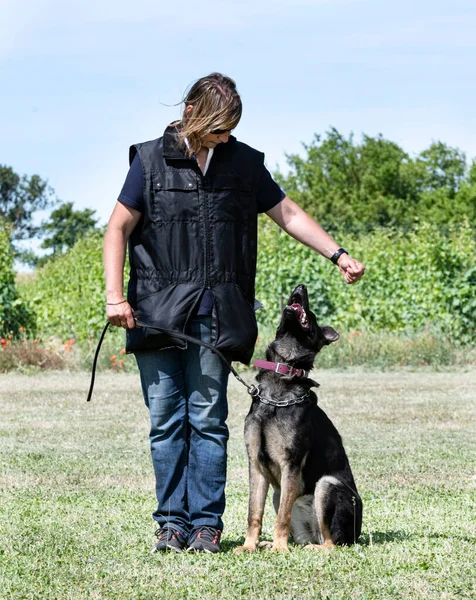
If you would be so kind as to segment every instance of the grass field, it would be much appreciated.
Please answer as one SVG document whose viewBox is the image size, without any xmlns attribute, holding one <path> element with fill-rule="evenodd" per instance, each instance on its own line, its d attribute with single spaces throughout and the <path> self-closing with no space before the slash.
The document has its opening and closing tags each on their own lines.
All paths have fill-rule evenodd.
<svg viewBox="0 0 476 600">
<path fill-rule="evenodd" d="M 389 372 L 316 370 L 315 377 L 321 384 L 318 401 L 342 433 L 364 506 L 363 531 L 358 546 L 313 553 L 293 546 L 289 554 L 273 554 L 264 550 L 253 555 L 233 556 L 233 549 L 244 540 L 247 506 L 247 471 L 242 429 L 249 402 L 245 389 L 233 379 L 230 384 L 230 431 L 226 523 L 221 555 L 151 554 L 154 526 L 150 513 L 155 509 L 154 482 L 148 447 L 148 416 L 142 401 L 137 374 L 99 374 L 93 402 L 85 404 L 89 375 L 62 373 L 30 375 L 0 375 L 0 447 L 1 451 L 0 500 L 0 599 L 71 599 L 236 598 L 425 599 L 474 598 L 476 522 L 475 497 L 475 427 L 476 371 L 438 372 L 401 370 Z M 274 521 L 269 498 L 263 536 L 270 540 Z"/>
</svg>

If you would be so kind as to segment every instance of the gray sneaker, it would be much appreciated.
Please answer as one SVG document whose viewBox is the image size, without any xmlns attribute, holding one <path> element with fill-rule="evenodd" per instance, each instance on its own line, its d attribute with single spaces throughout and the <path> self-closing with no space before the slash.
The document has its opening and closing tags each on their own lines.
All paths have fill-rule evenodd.
<svg viewBox="0 0 476 600">
<path fill-rule="evenodd" d="M 188 551 L 193 552 L 217 553 L 220 552 L 220 543 L 221 531 L 212 527 L 204 526 L 195 529 L 192 533 L 189 542 Z"/>
<path fill-rule="evenodd" d="M 159 528 L 155 533 L 158 539 L 152 549 L 151 553 L 157 552 L 172 551 L 177 553 L 183 551 L 187 545 L 187 541 L 180 532 L 169 525 Z"/>
</svg>

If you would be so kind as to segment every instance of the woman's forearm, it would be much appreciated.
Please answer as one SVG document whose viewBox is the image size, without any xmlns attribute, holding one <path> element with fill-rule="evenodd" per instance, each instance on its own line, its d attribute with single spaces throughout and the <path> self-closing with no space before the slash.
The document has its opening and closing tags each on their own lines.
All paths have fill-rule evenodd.
<svg viewBox="0 0 476 600">
<path fill-rule="evenodd" d="M 104 240 L 104 265 L 106 284 L 106 301 L 109 303 L 121 302 L 124 298 L 124 288 L 123 275 L 127 243 L 128 239 L 141 217 L 140 212 L 117 202 L 108 224 L 106 234 Z"/>
<path fill-rule="evenodd" d="M 124 300 L 123 275 L 127 242 L 124 232 L 114 227 L 108 226 L 104 241 L 104 265 L 106 284 L 106 301 L 112 303 Z"/>
<path fill-rule="evenodd" d="M 298 241 L 316 251 L 326 258 L 330 258 L 340 246 L 325 231 L 321 226 L 293 201 L 286 197 L 281 203 L 267 213 L 281 228 Z"/>
<path fill-rule="evenodd" d="M 304 244 L 328 259 L 332 257 L 340 247 L 325 230 L 313 219 L 295 203 L 286 196 L 283 200 L 270 210 L 266 212 L 276 223 L 290 235 L 300 242 Z M 335 261 L 342 275 L 347 283 L 355 283 L 362 277 L 365 271 L 365 267 L 358 261 L 349 256 L 345 250 L 341 250 L 343 251 L 336 257 Z"/>
</svg>

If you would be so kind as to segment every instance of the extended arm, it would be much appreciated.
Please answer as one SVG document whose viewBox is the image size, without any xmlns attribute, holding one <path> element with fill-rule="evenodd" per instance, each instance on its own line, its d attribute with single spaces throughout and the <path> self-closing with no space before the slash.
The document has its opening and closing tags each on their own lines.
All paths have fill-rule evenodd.
<svg viewBox="0 0 476 600">
<path fill-rule="evenodd" d="M 292 237 L 319 253 L 326 258 L 330 259 L 339 248 L 338 244 L 325 232 L 323 228 L 302 209 L 287 196 L 284 199 L 266 213 L 267 215 Z M 365 269 L 361 263 L 351 257 L 347 254 L 342 254 L 339 258 L 337 263 L 340 271 L 347 283 L 354 283 L 360 279 L 364 273 Z"/>
</svg>

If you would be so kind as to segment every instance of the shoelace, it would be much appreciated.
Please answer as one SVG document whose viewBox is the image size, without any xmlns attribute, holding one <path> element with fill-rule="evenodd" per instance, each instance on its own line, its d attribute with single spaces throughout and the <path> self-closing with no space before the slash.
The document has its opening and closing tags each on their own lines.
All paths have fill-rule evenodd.
<svg viewBox="0 0 476 600">
<path fill-rule="evenodd" d="M 211 542 L 215 544 L 220 540 L 221 531 L 211 527 L 203 526 L 198 532 L 194 539 L 200 539 Z"/>
<path fill-rule="evenodd" d="M 162 527 L 164 528 L 160 528 L 155 531 L 155 536 L 157 536 L 158 540 L 159 541 L 163 541 L 165 535 L 165 541 L 169 541 L 174 539 L 180 533 L 177 531 L 175 531 L 169 527 Z"/>
</svg>

